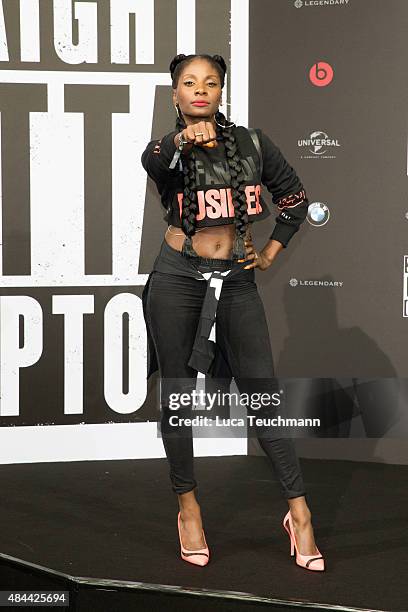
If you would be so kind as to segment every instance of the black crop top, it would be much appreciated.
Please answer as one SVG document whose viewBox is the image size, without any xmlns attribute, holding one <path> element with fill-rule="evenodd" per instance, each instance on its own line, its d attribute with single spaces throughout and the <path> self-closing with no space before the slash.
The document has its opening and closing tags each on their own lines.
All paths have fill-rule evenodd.
<svg viewBox="0 0 408 612">
<path fill-rule="evenodd" d="M 259 155 L 248 130 L 242 126 L 232 127 L 241 154 L 247 203 L 248 221 L 252 222 L 262 220 L 272 214 L 261 194 L 261 184 L 264 184 L 272 195 L 272 200 L 280 211 L 271 238 L 280 241 L 285 248 L 306 217 L 309 203 L 303 186 L 295 171 L 284 158 L 279 148 L 260 129 L 256 129 L 262 152 L 262 177 Z M 231 197 L 230 179 L 224 143 L 218 140 L 218 146 L 213 148 L 197 146 L 193 148 L 196 158 L 196 190 L 199 210 L 196 219 L 196 228 L 224 225 L 234 222 L 234 208 Z M 176 150 L 174 138 L 178 131 L 173 131 L 158 140 L 152 140 L 147 146 L 141 157 L 142 164 L 148 175 L 155 181 L 163 205 L 166 210 L 164 219 L 170 225 L 180 228 L 184 183 L 183 175 L 178 163 L 174 169 L 168 169 Z"/>
</svg>

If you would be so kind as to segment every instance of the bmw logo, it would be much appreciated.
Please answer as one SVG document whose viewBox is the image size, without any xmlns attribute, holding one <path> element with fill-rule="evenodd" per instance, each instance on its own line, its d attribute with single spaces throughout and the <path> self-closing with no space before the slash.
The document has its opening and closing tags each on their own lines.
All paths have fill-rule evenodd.
<svg viewBox="0 0 408 612">
<path fill-rule="evenodd" d="M 315 202 L 309 205 L 308 210 L 307 219 L 310 224 L 314 226 L 321 226 L 328 222 L 330 216 L 330 212 L 327 206 L 320 202 Z"/>
</svg>

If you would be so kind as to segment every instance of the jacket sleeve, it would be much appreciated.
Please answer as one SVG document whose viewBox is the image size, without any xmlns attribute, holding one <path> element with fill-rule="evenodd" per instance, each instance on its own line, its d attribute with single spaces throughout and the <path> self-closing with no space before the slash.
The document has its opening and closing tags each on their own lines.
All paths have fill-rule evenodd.
<svg viewBox="0 0 408 612">
<path fill-rule="evenodd" d="M 261 181 L 272 194 L 272 200 L 279 210 L 279 214 L 276 218 L 276 225 L 270 238 L 279 241 L 286 248 L 293 235 L 299 230 L 300 226 L 306 218 L 308 210 L 309 202 L 302 184 L 294 169 L 289 164 L 282 154 L 280 150 L 267 135 L 260 130 L 256 130 L 260 139 L 263 157 L 263 169 Z"/>
<path fill-rule="evenodd" d="M 174 131 L 162 137 L 160 140 L 153 140 L 149 142 L 141 157 L 141 163 L 150 178 L 154 180 L 160 193 L 161 193 L 167 181 L 179 171 L 177 167 L 171 170 L 169 166 L 176 150 L 174 142 L 174 138 L 178 131 Z"/>
</svg>

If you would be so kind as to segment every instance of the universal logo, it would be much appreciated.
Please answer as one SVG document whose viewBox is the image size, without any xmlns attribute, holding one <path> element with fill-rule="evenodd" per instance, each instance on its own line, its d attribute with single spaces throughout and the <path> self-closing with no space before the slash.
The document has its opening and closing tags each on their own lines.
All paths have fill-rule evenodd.
<svg viewBox="0 0 408 612">
<path fill-rule="evenodd" d="M 335 159 L 336 155 L 331 154 L 335 148 L 340 147 L 339 140 L 331 138 L 323 131 L 314 131 L 306 138 L 298 138 L 298 147 L 301 149 L 307 149 L 311 154 L 304 154 L 300 155 L 300 159 L 322 158 L 327 159 Z"/>
<path fill-rule="evenodd" d="M 289 285 L 293 287 L 302 286 L 310 286 L 331 287 L 343 287 L 343 281 L 325 280 L 300 280 L 292 277 L 289 281 Z"/>
<path fill-rule="evenodd" d="M 349 4 L 349 0 L 295 0 L 294 5 L 297 8 L 308 7 L 308 8 L 312 7 L 337 6 L 346 6 Z"/>
<path fill-rule="evenodd" d="M 326 204 L 319 202 L 313 202 L 308 206 L 307 221 L 313 226 L 318 227 L 322 226 L 326 224 L 330 217 L 330 212 L 328 207 Z"/>
<path fill-rule="evenodd" d="M 403 317 L 408 317 L 408 257 L 406 254 L 403 259 Z"/>
</svg>

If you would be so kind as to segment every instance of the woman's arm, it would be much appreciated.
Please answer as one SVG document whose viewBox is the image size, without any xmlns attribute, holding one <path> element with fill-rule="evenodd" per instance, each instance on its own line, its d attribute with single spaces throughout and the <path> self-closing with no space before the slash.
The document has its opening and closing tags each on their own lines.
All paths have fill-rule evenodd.
<svg viewBox="0 0 408 612">
<path fill-rule="evenodd" d="M 173 131 L 164 136 L 159 140 L 154 140 L 150 141 L 141 157 L 141 162 L 143 167 L 147 173 L 156 183 L 160 192 L 160 186 L 163 186 L 171 176 L 174 176 L 178 169 L 170 170 L 169 166 L 176 150 L 175 137 L 179 131 Z"/>
<path fill-rule="evenodd" d="M 285 249 L 289 242 L 306 218 L 308 210 L 309 202 L 303 185 L 296 173 L 284 157 L 279 149 L 268 136 L 259 129 L 257 130 L 260 140 L 263 156 L 263 169 L 261 181 L 272 194 L 272 200 L 280 212 L 276 220 L 276 225 L 270 238 L 272 242 L 267 245 L 268 253 L 276 255 L 275 251 L 280 250 L 273 242 L 278 240 Z"/>
<path fill-rule="evenodd" d="M 243 269 L 259 268 L 261 270 L 267 270 L 279 252 L 286 247 L 293 236 L 299 229 L 307 215 L 309 203 L 303 186 L 295 171 L 289 164 L 273 141 L 259 129 L 256 129 L 261 144 L 263 159 L 263 169 L 261 181 L 272 194 L 272 200 L 280 212 L 276 220 L 276 224 L 268 242 L 261 251 L 257 254 L 254 248 L 251 238 L 247 239 L 246 246 L 246 257 L 251 263 Z"/>
<path fill-rule="evenodd" d="M 187 157 L 190 153 L 193 145 L 202 146 L 217 146 L 216 132 L 211 122 L 203 121 L 187 126 L 180 133 L 176 130 L 169 133 L 160 140 L 153 140 L 147 146 L 141 157 L 141 162 L 148 175 L 156 182 L 158 189 L 161 194 L 165 184 L 171 178 L 179 171 L 177 161 L 175 154 L 178 148 L 179 142 L 178 135 L 182 135 L 183 140 L 188 141 L 184 144 L 181 154 Z"/>
</svg>

